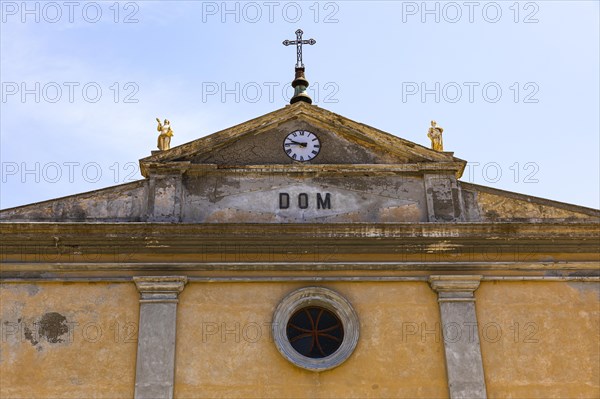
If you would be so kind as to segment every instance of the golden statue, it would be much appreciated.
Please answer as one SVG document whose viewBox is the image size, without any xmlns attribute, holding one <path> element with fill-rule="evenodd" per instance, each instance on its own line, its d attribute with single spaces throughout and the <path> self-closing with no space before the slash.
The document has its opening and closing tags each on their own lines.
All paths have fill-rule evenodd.
<svg viewBox="0 0 600 399">
<path fill-rule="evenodd" d="M 431 120 L 431 127 L 429 128 L 427 136 L 431 141 L 431 148 L 436 151 L 443 151 L 443 140 L 442 138 L 443 128 L 437 126 L 437 121 Z"/>
<path fill-rule="evenodd" d="M 170 149 L 170 145 L 171 137 L 173 136 L 173 132 L 170 126 L 170 121 L 166 119 L 161 123 L 160 119 L 156 118 L 158 124 L 157 131 L 160 132 L 158 139 L 158 145 L 159 150 L 164 151 Z"/>
</svg>

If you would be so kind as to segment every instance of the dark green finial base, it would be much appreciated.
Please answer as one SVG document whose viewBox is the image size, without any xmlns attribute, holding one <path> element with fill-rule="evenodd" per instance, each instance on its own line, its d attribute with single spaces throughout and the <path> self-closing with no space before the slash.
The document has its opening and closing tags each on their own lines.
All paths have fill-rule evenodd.
<svg viewBox="0 0 600 399">
<path fill-rule="evenodd" d="M 291 99 L 289 104 L 293 104 L 300 101 L 312 104 L 312 100 L 306 91 L 309 84 L 304 75 L 305 67 L 298 68 L 298 66 L 295 70 L 295 78 L 292 83 L 292 87 L 294 87 L 294 95 Z"/>
</svg>

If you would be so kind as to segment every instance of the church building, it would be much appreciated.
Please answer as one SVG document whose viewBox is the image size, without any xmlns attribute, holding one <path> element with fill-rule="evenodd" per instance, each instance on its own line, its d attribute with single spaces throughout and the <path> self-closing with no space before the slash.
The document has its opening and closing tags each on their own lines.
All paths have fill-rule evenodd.
<svg viewBox="0 0 600 399">
<path fill-rule="evenodd" d="M 5 398 L 461 398 L 600 398 L 600 211 L 460 181 L 467 162 L 443 148 L 442 129 L 433 122 L 429 134 L 433 148 L 428 148 L 313 105 L 305 90 L 308 85 L 299 53 L 291 105 L 171 149 L 170 121 L 159 122 L 159 150 L 139 161 L 143 180 L 0 211 L 1 255 L 1 304 L 0 397 Z"/>
</svg>

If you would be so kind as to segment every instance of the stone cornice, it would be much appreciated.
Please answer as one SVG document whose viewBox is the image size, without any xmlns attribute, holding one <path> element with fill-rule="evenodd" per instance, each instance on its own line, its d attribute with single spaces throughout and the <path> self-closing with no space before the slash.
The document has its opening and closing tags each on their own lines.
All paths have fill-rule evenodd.
<svg viewBox="0 0 600 399">
<path fill-rule="evenodd" d="M 206 239 L 217 236 L 230 239 L 249 237 L 256 239 L 263 237 L 270 240 L 308 237 L 321 239 L 329 237 L 337 239 L 352 238 L 368 239 L 397 238 L 474 239 L 472 238 L 491 239 L 499 243 L 503 240 L 524 237 L 532 239 L 542 239 L 571 238 L 575 240 L 589 238 L 597 239 L 600 232 L 600 223 L 592 221 L 556 221 L 535 223 L 525 222 L 447 223 L 334 223 L 330 224 L 310 223 L 250 223 L 246 224 L 228 223 L 153 223 L 135 222 L 115 223 L 93 222 L 0 222 L 0 232 L 4 241 L 16 235 L 25 235 L 29 240 L 38 237 L 48 239 L 50 234 L 61 234 L 86 239 L 82 234 L 100 237 L 106 241 L 121 240 L 134 234 L 140 234 L 145 236 L 180 237 L 196 237 Z"/>
<path fill-rule="evenodd" d="M 392 175 L 401 174 L 420 175 L 424 173 L 446 173 L 453 174 L 459 177 L 465 166 L 462 162 L 427 162 L 400 164 L 311 164 L 304 165 L 288 164 L 268 164 L 262 165 L 224 166 L 213 164 L 193 164 L 189 162 L 172 162 L 164 163 L 143 161 L 142 164 L 147 176 L 158 175 L 173 175 L 181 174 L 194 175 L 217 174 L 225 175 L 232 174 L 238 176 L 247 175 L 251 176 L 280 174 L 281 175 L 312 175 L 316 174 L 323 175 L 357 174 L 362 175 Z"/>
<path fill-rule="evenodd" d="M 428 282 L 430 277 L 423 275 L 402 275 L 398 276 L 382 275 L 329 275 L 325 276 L 305 275 L 265 275 L 261 273 L 254 275 L 243 275 L 245 274 L 206 276 L 200 276 L 192 275 L 188 277 L 188 283 L 227 283 L 231 284 L 258 283 L 312 283 L 321 284 L 335 282 L 358 283 L 366 282 L 375 283 L 422 282 Z M 1 283 L 24 284 L 39 283 L 104 283 L 117 284 L 121 283 L 128 284 L 133 281 L 133 277 L 120 276 L 106 277 L 89 275 L 76 277 L 65 275 L 53 277 L 51 273 L 46 273 L 42 277 L 18 277 L 0 278 Z M 583 276 L 579 275 L 552 276 L 538 275 L 514 275 L 510 276 L 502 275 L 482 275 L 481 282 L 567 282 L 590 283 L 600 283 L 600 276 Z"/>
<path fill-rule="evenodd" d="M 112 262 L 116 263 L 139 262 L 164 262 L 177 253 L 179 262 L 284 261 L 320 262 L 333 261 L 368 261 L 370 256 L 378 255 L 377 260 L 386 261 L 433 263 L 442 261 L 471 262 L 559 263 L 568 261 L 583 262 L 598 261 L 600 257 L 600 243 L 598 239 L 598 224 L 589 222 L 537 223 L 451 223 L 381 224 L 358 223 L 352 224 L 188 224 L 166 223 L 0 223 L 2 239 L 0 263 L 36 262 L 41 263 Z M 218 257 L 214 254 L 226 254 Z"/>
<path fill-rule="evenodd" d="M 600 264 L 596 262 L 469 262 L 294 262 L 192 262 L 137 262 L 133 263 L 115 262 L 73 262 L 52 263 L 44 262 L 0 262 L 0 278 L 5 279 L 24 277 L 28 278 L 47 277 L 61 278 L 67 276 L 115 276 L 130 276 L 145 273 L 165 273 L 198 274 L 228 272 L 239 274 L 270 272 L 286 273 L 301 272 L 315 272 L 319 273 L 336 272 L 350 273 L 350 277 L 356 272 L 365 271 L 378 275 L 389 272 L 400 273 L 449 273 L 466 272 L 486 274 L 497 272 L 512 273 L 505 277 L 510 280 L 512 274 L 516 273 L 536 278 L 546 276 L 565 277 L 597 277 Z"/>
</svg>

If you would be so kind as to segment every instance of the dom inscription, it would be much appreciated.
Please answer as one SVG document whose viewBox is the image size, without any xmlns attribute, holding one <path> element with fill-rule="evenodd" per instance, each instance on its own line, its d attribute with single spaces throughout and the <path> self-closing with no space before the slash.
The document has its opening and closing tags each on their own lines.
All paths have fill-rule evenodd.
<svg viewBox="0 0 600 399">
<path fill-rule="evenodd" d="M 295 198 L 292 198 L 289 193 L 279 193 L 279 209 L 290 209 L 290 207 L 296 207 L 300 209 L 307 209 L 311 207 L 318 209 L 331 209 L 331 193 L 326 193 L 324 194 L 318 193 L 314 196 L 311 202 L 311 196 L 306 193 L 302 193 L 298 194 Z"/>
</svg>

